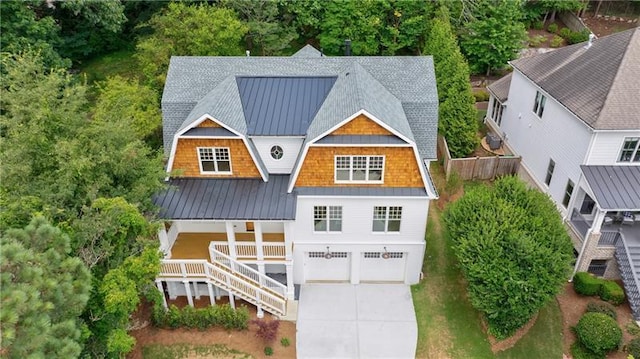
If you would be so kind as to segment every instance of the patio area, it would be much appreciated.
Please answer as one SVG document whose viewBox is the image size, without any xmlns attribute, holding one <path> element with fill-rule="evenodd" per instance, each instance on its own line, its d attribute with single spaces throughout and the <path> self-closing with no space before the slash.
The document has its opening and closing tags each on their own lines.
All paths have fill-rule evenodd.
<svg viewBox="0 0 640 359">
<path fill-rule="evenodd" d="M 606 216 L 616 220 L 608 221 L 604 221 L 600 230 L 601 233 L 614 232 L 621 232 L 628 244 L 640 245 L 640 213 L 635 215 L 637 219 L 631 224 L 623 224 L 620 219 L 618 212 L 612 212 Z M 574 209 L 571 216 L 570 222 L 571 224 L 581 236 L 584 239 L 588 230 L 592 226 L 593 222 L 584 218 L 584 216 L 580 215 L 578 211 Z"/>
</svg>

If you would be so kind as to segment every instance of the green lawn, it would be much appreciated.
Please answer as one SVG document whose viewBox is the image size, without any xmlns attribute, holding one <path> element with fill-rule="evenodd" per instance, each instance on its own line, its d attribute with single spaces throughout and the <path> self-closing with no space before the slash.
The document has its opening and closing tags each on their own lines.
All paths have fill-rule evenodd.
<svg viewBox="0 0 640 359">
<path fill-rule="evenodd" d="M 441 211 L 434 205 L 430 207 L 429 223 L 427 230 L 427 246 L 423 270 L 426 278 L 421 283 L 412 287 L 412 291 L 418 324 L 418 333 L 417 358 L 562 358 L 562 323 L 561 314 L 556 301 L 552 301 L 547 307 L 542 309 L 535 324 L 523 338 L 512 348 L 494 355 L 491 350 L 487 338 L 482 329 L 480 315 L 471 305 L 466 295 L 466 284 L 458 267 L 451 247 L 446 239 L 447 235 L 441 216 Z"/>
<path fill-rule="evenodd" d="M 139 76 L 137 60 L 133 57 L 134 51 L 132 50 L 122 50 L 100 56 L 88 61 L 80 67 L 81 73 L 86 75 L 88 84 L 92 85 L 95 81 L 102 81 L 111 76 L 119 75 L 125 78 L 135 78 Z"/>
</svg>

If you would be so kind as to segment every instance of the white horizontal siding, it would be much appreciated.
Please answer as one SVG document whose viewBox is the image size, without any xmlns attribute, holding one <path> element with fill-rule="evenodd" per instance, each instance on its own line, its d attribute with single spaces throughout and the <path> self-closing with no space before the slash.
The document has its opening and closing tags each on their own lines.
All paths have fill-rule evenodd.
<svg viewBox="0 0 640 359">
<path fill-rule="evenodd" d="M 625 137 L 640 137 L 640 130 L 635 131 L 613 132 L 597 132 L 594 136 L 594 142 L 586 162 L 589 165 L 606 165 L 633 164 L 628 162 L 616 162 L 619 158 Z"/>
<path fill-rule="evenodd" d="M 286 174 L 291 172 L 302 146 L 303 140 L 302 138 L 281 137 L 270 137 L 263 136 L 259 137 L 253 137 L 251 138 L 257 149 L 259 154 L 269 173 L 280 174 Z M 276 145 L 280 146 L 283 150 L 283 157 L 278 160 L 273 159 L 270 153 L 271 148 Z"/>
<path fill-rule="evenodd" d="M 552 98 L 547 96 L 543 115 L 540 119 L 533 111 L 537 87 L 518 72 L 514 71 L 509 94 L 508 105 L 505 110 L 500 128 L 506 135 L 506 140 L 511 148 L 523 158 L 523 163 L 526 168 L 542 187 L 550 195 L 562 212 L 566 212 L 561 205 L 568 179 L 577 184 L 581 174 L 580 166 L 586 157 L 591 139 L 592 133 L 582 122 Z M 549 159 L 553 159 L 556 164 L 552 180 L 549 186 L 544 185 Z"/>
</svg>

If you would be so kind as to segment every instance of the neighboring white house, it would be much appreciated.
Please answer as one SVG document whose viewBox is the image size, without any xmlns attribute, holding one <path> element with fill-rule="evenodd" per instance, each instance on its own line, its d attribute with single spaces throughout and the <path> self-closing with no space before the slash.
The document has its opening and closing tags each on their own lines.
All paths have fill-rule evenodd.
<svg viewBox="0 0 640 359">
<path fill-rule="evenodd" d="M 212 303 L 221 296 L 241 298 L 275 314 L 284 315 L 288 300 L 294 299 L 296 285 L 313 282 L 393 282 L 411 284 L 419 282 L 425 248 L 425 230 L 430 200 L 438 197 L 429 175 L 429 163 L 436 158 L 436 146 L 438 105 L 432 57 L 327 57 L 308 45 L 291 57 L 172 57 L 162 99 L 164 140 L 170 189 L 153 198 L 167 224 L 160 234 L 161 247 L 166 253 L 156 285 L 171 298 L 186 296 L 191 305 L 194 297 L 208 296 Z"/>
<path fill-rule="evenodd" d="M 587 42 L 566 47 L 550 52 L 512 61 L 513 73 L 489 86 L 491 97 L 486 121 L 512 151 L 521 156 L 523 173 L 553 199 L 568 224 L 578 256 L 575 269 L 611 278 L 622 276 L 636 319 L 640 318 L 640 293 L 638 289 L 639 272 L 635 268 L 640 262 L 640 31 L 636 28 Z"/>
</svg>

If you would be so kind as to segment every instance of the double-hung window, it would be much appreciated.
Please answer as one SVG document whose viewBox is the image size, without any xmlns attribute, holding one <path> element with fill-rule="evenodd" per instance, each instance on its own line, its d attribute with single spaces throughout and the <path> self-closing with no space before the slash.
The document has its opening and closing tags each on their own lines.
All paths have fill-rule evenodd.
<svg viewBox="0 0 640 359">
<path fill-rule="evenodd" d="M 569 203 L 571 199 L 572 194 L 574 189 L 574 185 L 573 181 L 569 179 L 565 190 L 565 194 L 562 203 L 565 208 L 567 208 Z"/>
<path fill-rule="evenodd" d="M 541 118 L 543 114 L 546 100 L 546 97 L 539 91 L 537 91 L 536 94 L 535 101 L 533 109 L 533 112 L 537 114 L 537 116 Z"/>
<path fill-rule="evenodd" d="M 402 207 L 394 206 L 386 207 L 388 206 L 375 206 L 373 210 L 373 226 L 372 228 L 373 232 L 399 232 L 401 223 L 402 211 Z"/>
<path fill-rule="evenodd" d="M 555 162 L 551 159 L 550 158 L 546 174 L 545 180 L 545 184 L 548 186 L 549 186 L 552 179 L 553 174 L 555 167 Z"/>
<path fill-rule="evenodd" d="M 231 174 L 231 164 L 229 148 L 213 147 L 202 147 L 198 149 L 200 169 L 201 173 L 206 174 Z"/>
<path fill-rule="evenodd" d="M 340 232 L 342 229 L 342 206 L 314 206 L 314 232 Z"/>
<path fill-rule="evenodd" d="M 499 126 L 501 125 L 503 110 L 504 110 L 504 106 L 496 99 L 498 98 L 493 98 L 493 103 L 491 117 L 494 122 Z"/>
<path fill-rule="evenodd" d="M 335 156 L 335 182 L 339 183 L 352 182 L 360 183 L 364 182 L 383 183 L 384 156 Z"/>
<path fill-rule="evenodd" d="M 619 158 L 618 162 L 640 162 L 640 137 L 631 137 L 629 138 L 625 138 Z"/>
</svg>

